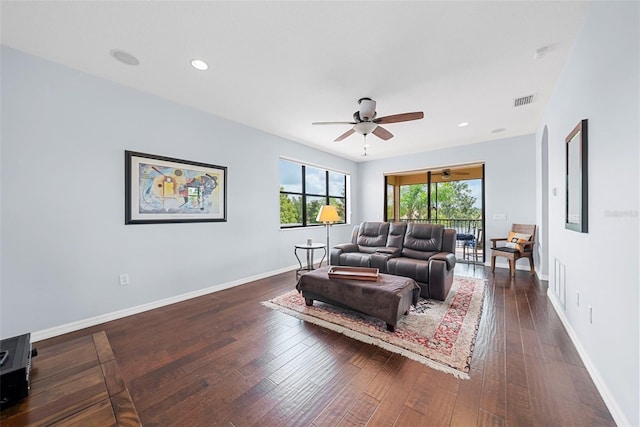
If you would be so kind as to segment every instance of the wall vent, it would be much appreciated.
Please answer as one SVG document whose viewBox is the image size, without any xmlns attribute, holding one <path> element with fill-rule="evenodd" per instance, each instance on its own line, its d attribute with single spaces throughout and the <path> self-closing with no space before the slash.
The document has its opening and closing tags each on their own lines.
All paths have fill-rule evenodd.
<svg viewBox="0 0 640 427">
<path fill-rule="evenodd" d="M 534 102 L 534 95 L 527 95 L 529 96 L 525 96 L 518 98 L 517 97 L 514 101 L 514 107 L 518 107 L 530 104 Z"/>
</svg>

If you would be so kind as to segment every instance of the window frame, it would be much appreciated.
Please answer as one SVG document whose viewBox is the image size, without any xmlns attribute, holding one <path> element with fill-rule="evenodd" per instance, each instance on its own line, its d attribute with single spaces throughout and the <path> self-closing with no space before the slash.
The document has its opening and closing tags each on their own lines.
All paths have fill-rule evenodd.
<svg viewBox="0 0 640 427">
<path fill-rule="evenodd" d="M 300 166 L 301 174 L 301 192 L 281 190 L 279 192 L 279 198 L 283 195 L 290 196 L 298 196 L 301 198 L 302 214 L 302 224 L 287 225 L 280 223 L 280 229 L 290 229 L 322 226 L 323 224 L 312 222 L 316 219 L 309 219 L 307 209 L 307 198 L 323 198 L 325 206 L 329 204 L 331 199 L 339 199 L 344 201 L 344 216 L 343 221 L 334 223 L 335 224 L 348 224 L 348 190 L 349 174 L 345 172 L 320 166 L 280 157 L 278 162 L 285 161 Z M 306 167 L 318 169 L 324 172 L 325 182 L 324 194 L 320 194 L 307 192 L 306 171 Z M 336 173 L 344 176 L 344 196 L 331 195 L 330 191 L 330 181 L 329 177 L 330 173 Z M 279 182 L 279 188 L 283 187 L 282 182 Z"/>
</svg>

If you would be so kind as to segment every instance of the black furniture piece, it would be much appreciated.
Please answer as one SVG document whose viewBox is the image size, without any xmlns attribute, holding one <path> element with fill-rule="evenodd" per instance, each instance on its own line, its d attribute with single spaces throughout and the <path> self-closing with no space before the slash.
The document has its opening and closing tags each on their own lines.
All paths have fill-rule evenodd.
<svg viewBox="0 0 640 427">
<path fill-rule="evenodd" d="M 0 411 L 17 403 L 28 395 L 32 351 L 29 333 L 22 335 L 6 339 L 0 341 L 0 356 L 1 360 L 0 369 Z"/>
</svg>

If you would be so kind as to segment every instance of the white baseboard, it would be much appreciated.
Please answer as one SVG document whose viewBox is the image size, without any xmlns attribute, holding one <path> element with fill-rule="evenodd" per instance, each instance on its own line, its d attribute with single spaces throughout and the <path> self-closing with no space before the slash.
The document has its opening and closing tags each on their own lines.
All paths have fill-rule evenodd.
<svg viewBox="0 0 640 427">
<path fill-rule="evenodd" d="M 217 285 L 153 302 L 81 320 L 30 333 L 32 342 L 36 342 L 103 323 L 129 316 L 187 300 L 234 287 L 250 282 L 297 269 L 300 266 L 296 265 L 275 270 Z"/>
<path fill-rule="evenodd" d="M 622 426 L 631 426 L 631 425 L 599 373 L 598 369 L 594 366 L 579 339 L 565 315 L 561 304 L 550 289 L 547 290 L 547 295 L 554 309 L 558 315 L 566 330 L 581 359 L 617 425 Z"/>
</svg>

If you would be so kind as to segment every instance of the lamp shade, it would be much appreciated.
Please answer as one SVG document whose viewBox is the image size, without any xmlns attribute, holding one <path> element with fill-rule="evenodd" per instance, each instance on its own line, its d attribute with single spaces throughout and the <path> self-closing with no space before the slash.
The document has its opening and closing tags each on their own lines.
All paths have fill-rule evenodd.
<svg viewBox="0 0 640 427">
<path fill-rule="evenodd" d="M 316 219 L 317 222 L 328 223 L 336 222 L 340 221 L 340 218 L 335 207 L 336 206 L 326 205 L 321 207 Z"/>
</svg>

